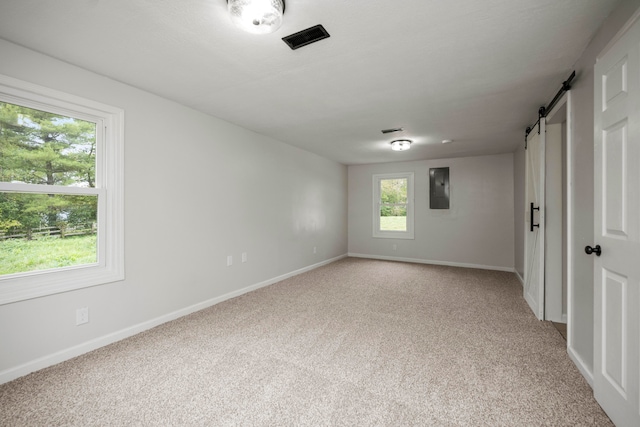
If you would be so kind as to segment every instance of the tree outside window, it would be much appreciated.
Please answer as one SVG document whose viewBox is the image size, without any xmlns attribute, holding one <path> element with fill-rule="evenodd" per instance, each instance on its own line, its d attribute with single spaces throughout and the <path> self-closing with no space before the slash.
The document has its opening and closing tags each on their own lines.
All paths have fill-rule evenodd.
<svg viewBox="0 0 640 427">
<path fill-rule="evenodd" d="M 407 194 L 408 178 L 397 178 L 395 179 L 384 179 L 380 180 L 380 197 L 381 201 L 380 212 L 380 230 L 385 231 L 407 231 Z"/>
</svg>

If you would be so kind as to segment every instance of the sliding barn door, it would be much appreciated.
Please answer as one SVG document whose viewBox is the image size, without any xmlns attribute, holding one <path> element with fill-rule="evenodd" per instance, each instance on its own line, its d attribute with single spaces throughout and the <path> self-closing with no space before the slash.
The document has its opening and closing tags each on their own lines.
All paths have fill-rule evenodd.
<svg viewBox="0 0 640 427">
<path fill-rule="evenodd" d="M 525 299 L 538 319 L 544 319 L 544 232 L 545 168 L 545 119 L 541 118 L 539 124 L 529 134 L 527 139 L 526 162 L 526 206 L 525 211 L 526 215 L 525 222 L 526 228 L 525 235 L 526 249 L 525 260 L 524 295 Z"/>
<path fill-rule="evenodd" d="M 636 19 L 613 45 L 598 60 L 595 67 L 594 156 L 594 242 L 584 250 L 594 258 L 594 395 L 617 427 L 640 426 L 640 185 L 640 19 Z"/>
</svg>

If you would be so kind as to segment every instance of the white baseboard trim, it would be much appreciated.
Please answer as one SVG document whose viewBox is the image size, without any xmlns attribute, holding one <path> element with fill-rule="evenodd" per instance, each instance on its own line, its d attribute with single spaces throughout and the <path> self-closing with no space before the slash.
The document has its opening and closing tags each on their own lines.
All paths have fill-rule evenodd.
<svg viewBox="0 0 640 427">
<path fill-rule="evenodd" d="M 352 257 L 373 259 L 406 262 L 415 263 L 450 266 L 458 267 L 500 271 L 515 272 L 514 267 L 508 267 L 492 266 L 464 263 L 430 260 L 389 256 L 353 253 L 349 252 L 347 256 Z"/>
<path fill-rule="evenodd" d="M 344 254 L 267 280 L 184 308 L 132 326 L 91 340 L 83 343 L 5 370 L 0 373 L 0 385 L 33 372 L 62 362 L 145 331 L 165 323 L 212 306 L 230 299 L 309 271 L 347 257 L 346 253 Z"/>
<path fill-rule="evenodd" d="M 518 271 L 514 269 L 514 272 L 521 283 L 524 288 L 524 278 L 520 275 Z"/>
<path fill-rule="evenodd" d="M 524 298 L 535 317 L 539 320 L 543 320 L 538 317 L 536 313 L 538 312 L 538 305 L 536 301 L 530 296 L 525 291 L 524 296 Z"/>
<path fill-rule="evenodd" d="M 586 366 L 582 358 L 577 354 L 573 348 L 568 346 L 567 348 L 567 352 L 570 358 L 588 383 L 593 390 L 593 374 Z"/>
</svg>

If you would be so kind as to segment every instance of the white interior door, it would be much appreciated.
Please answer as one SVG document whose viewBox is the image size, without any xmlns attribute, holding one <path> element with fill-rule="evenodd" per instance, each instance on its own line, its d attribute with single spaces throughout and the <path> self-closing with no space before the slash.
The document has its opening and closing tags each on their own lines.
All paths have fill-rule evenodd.
<svg viewBox="0 0 640 427">
<path fill-rule="evenodd" d="M 544 237 L 545 163 L 545 119 L 541 117 L 539 125 L 530 132 L 527 139 L 526 162 L 526 181 L 525 234 L 525 276 L 524 297 L 538 319 L 544 319 L 544 250 L 545 246 Z"/>
<path fill-rule="evenodd" d="M 619 38 L 601 54 L 595 67 L 595 90 L 594 215 L 594 244 L 601 246 L 601 256 L 594 256 L 594 395 L 616 426 L 640 426 L 640 355 L 639 351 L 640 333 L 640 145 L 640 22 L 637 18 L 626 26 Z"/>
</svg>

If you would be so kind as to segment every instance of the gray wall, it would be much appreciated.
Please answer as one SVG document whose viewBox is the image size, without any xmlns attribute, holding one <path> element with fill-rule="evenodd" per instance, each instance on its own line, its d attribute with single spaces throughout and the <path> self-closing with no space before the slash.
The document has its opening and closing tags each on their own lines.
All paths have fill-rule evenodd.
<svg viewBox="0 0 640 427">
<path fill-rule="evenodd" d="M 563 312 L 563 254 L 563 201 L 565 197 L 563 183 L 563 167 L 564 161 L 562 147 L 566 142 L 562 136 L 563 128 L 562 122 L 552 124 L 548 122 L 546 126 L 545 153 L 545 219 L 545 245 L 544 252 L 545 262 L 545 319 L 562 323 L 566 311 Z"/>
<path fill-rule="evenodd" d="M 349 253 L 381 257 L 513 270 L 514 221 L 513 154 L 509 154 L 450 159 L 349 166 L 348 170 L 349 194 Z M 373 201 L 372 174 L 397 172 L 415 172 L 415 240 L 372 238 L 373 216 Z M 449 210 L 429 210 L 429 169 L 433 167 L 450 167 L 450 181 L 451 203 Z M 395 243 L 397 250 L 392 250 Z"/>
<path fill-rule="evenodd" d="M 524 145 L 522 141 L 513 155 L 514 169 L 513 167 L 514 175 L 514 236 L 515 240 L 514 245 L 514 270 L 519 275 L 521 280 L 524 280 L 524 260 L 525 242 L 524 238 L 525 218 L 525 185 L 526 159 Z"/>
<path fill-rule="evenodd" d="M 262 136 L 172 102 L 23 48 L 0 40 L 0 73 L 23 80 L 125 109 L 125 281 L 0 306 L 0 379 L 39 358 L 55 361 L 105 342 L 149 326 L 153 320 L 291 272 L 345 254 L 347 250 L 347 167 Z M 89 306 L 90 323 L 75 327 L 75 309 Z M 234 255 L 234 265 L 226 268 L 226 257 Z M 240 263 L 240 253 L 247 251 L 248 263 Z"/>
</svg>

